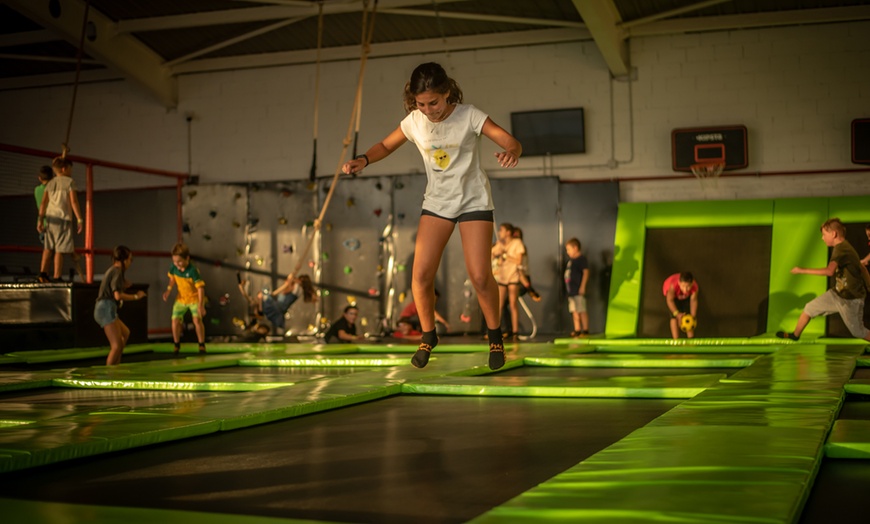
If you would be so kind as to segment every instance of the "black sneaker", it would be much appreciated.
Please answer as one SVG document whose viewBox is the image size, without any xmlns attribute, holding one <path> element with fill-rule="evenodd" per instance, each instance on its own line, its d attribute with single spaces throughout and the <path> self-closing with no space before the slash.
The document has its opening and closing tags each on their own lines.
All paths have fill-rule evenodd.
<svg viewBox="0 0 870 524">
<path fill-rule="evenodd" d="M 412 365 L 417 368 L 424 368 L 428 363 L 431 352 L 434 347 L 426 343 L 421 343 L 418 348 L 411 360 Z"/>
<path fill-rule="evenodd" d="M 794 341 L 798 341 L 799 340 L 799 336 L 797 336 L 793 333 L 787 333 L 783 331 L 779 331 L 775 334 L 778 338 L 787 339 Z"/>
</svg>

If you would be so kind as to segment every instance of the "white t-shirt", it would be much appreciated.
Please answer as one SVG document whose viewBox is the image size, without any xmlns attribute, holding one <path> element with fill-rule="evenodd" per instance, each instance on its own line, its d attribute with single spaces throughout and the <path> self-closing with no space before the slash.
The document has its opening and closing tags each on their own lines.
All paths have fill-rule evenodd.
<svg viewBox="0 0 870 524">
<path fill-rule="evenodd" d="M 55 176 L 46 184 L 45 193 L 49 198 L 45 216 L 57 218 L 67 221 L 71 221 L 75 219 L 72 209 L 69 196 L 70 190 L 76 191 L 76 187 L 73 179 L 68 176 Z"/>
<path fill-rule="evenodd" d="M 480 163 L 480 135 L 488 115 L 471 105 L 457 104 L 452 113 L 442 122 L 432 122 L 418 110 L 414 110 L 403 119 L 400 126 L 406 138 L 416 145 L 422 156 L 428 180 L 422 208 L 445 218 L 455 218 L 464 213 L 494 209 L 489 180 Z"/>
</svg>

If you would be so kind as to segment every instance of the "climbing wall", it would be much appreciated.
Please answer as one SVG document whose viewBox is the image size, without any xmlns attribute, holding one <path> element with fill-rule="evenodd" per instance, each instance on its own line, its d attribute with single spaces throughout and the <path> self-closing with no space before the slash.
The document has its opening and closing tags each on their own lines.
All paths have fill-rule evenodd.
<svg viewBox="0 0 870 524">
<path fill-rule="evenodd" d="M 338 319 L 346 306 L 353 304 L 358 307 L 357 333 L 379 333 L 379 323 L 383 320 L 382 293 L 382 283 L 387 264 L 382 259 L 382 240 L 385 230 L 390 223 L 394 179 L 383 177 L 342 178 L 337 185 L 323 221 L 321 243 L 322 282 L 326 285 L 322 292 L 323 308 L 325 319 L 331 321 Z M 320 184 L 321 201 L 326 198 L 332 179 L 324 179 Z"/>
<path fill-rule="evenodd" d="M 248 215 L 245 239 L 245 254 L 242 263 L 249 271 L 242 272 L 246 280 L 250 280 L 249 293 L 254 298 L 258 292 L 268 293 L 283 283 L 286 276 L 294 270 L 313 233 L 313 221 L 319 210 L 316 186 L 304 180 L 278 184 L 253 184 L 248 187 Z M 320 303 L 305 303 L 300 299 L 286 314 L 286 329 L 290 335 L 312 333 L 319 317 Z M 318 245 L 316 241 L 302 263 L 299 274 L 306 274 L 316 281 L 314 262 L 318 254 Z"/>
<path fill-rule="evenodd" d="M 207 337 L 235 334 L 239 329 L 233 325 L 233 318 L 245 318 L 247 307 L 238 290 L 235 272 L 224 267 L 223 264 L 240 264 L 244 260 L 245 248 L 245 228 L 247 221 L 247 192 L 244 186 L 212 185 L 186 186 L 183 196 L 183 241 L 189 246 L 193 262 L 199 270 L 206 284 L 206 315 L 204 319 Z M 195 340 L 191 324 L 184 340 Z"/>
</svg>

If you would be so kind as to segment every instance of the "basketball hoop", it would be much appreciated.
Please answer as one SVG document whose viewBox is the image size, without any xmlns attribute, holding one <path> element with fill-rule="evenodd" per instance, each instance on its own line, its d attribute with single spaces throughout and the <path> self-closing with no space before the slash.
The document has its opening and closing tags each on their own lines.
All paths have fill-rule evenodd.
<svg viewBox="0 0 870 524">
<path fill-rule="evenodd" d="M 725 163 L 715 162 L 706 162 L 704 163 L 696 163 L 691 166 L 691 171 L 701 183 L 702 187 L 706 187 L 708 183 L 712 181 L 712 185 L 715 187 L 719 178 L 725 167 Z"/>
</svg>

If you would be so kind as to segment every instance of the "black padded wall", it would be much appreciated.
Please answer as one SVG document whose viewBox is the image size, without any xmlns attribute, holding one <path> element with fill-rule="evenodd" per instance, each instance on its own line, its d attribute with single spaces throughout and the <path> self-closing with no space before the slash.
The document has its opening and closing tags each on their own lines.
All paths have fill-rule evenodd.
<svg viewBox="0 0 870 524">
<path fill-rule="evenodd" d="M 763 333 L 766 327 L 772 228 L 768 226 L 741 226 L 737 227 L 648 229 L 646 233 L 646 244 L 638 334 L 642 337 L 670 337 L 669 318 L 662 290 L 663 281 L 671 274 L 686 271 L 693 273 L 699 286 L 698 326 L 695 337 L 745 337 Z"/>
</svg>

